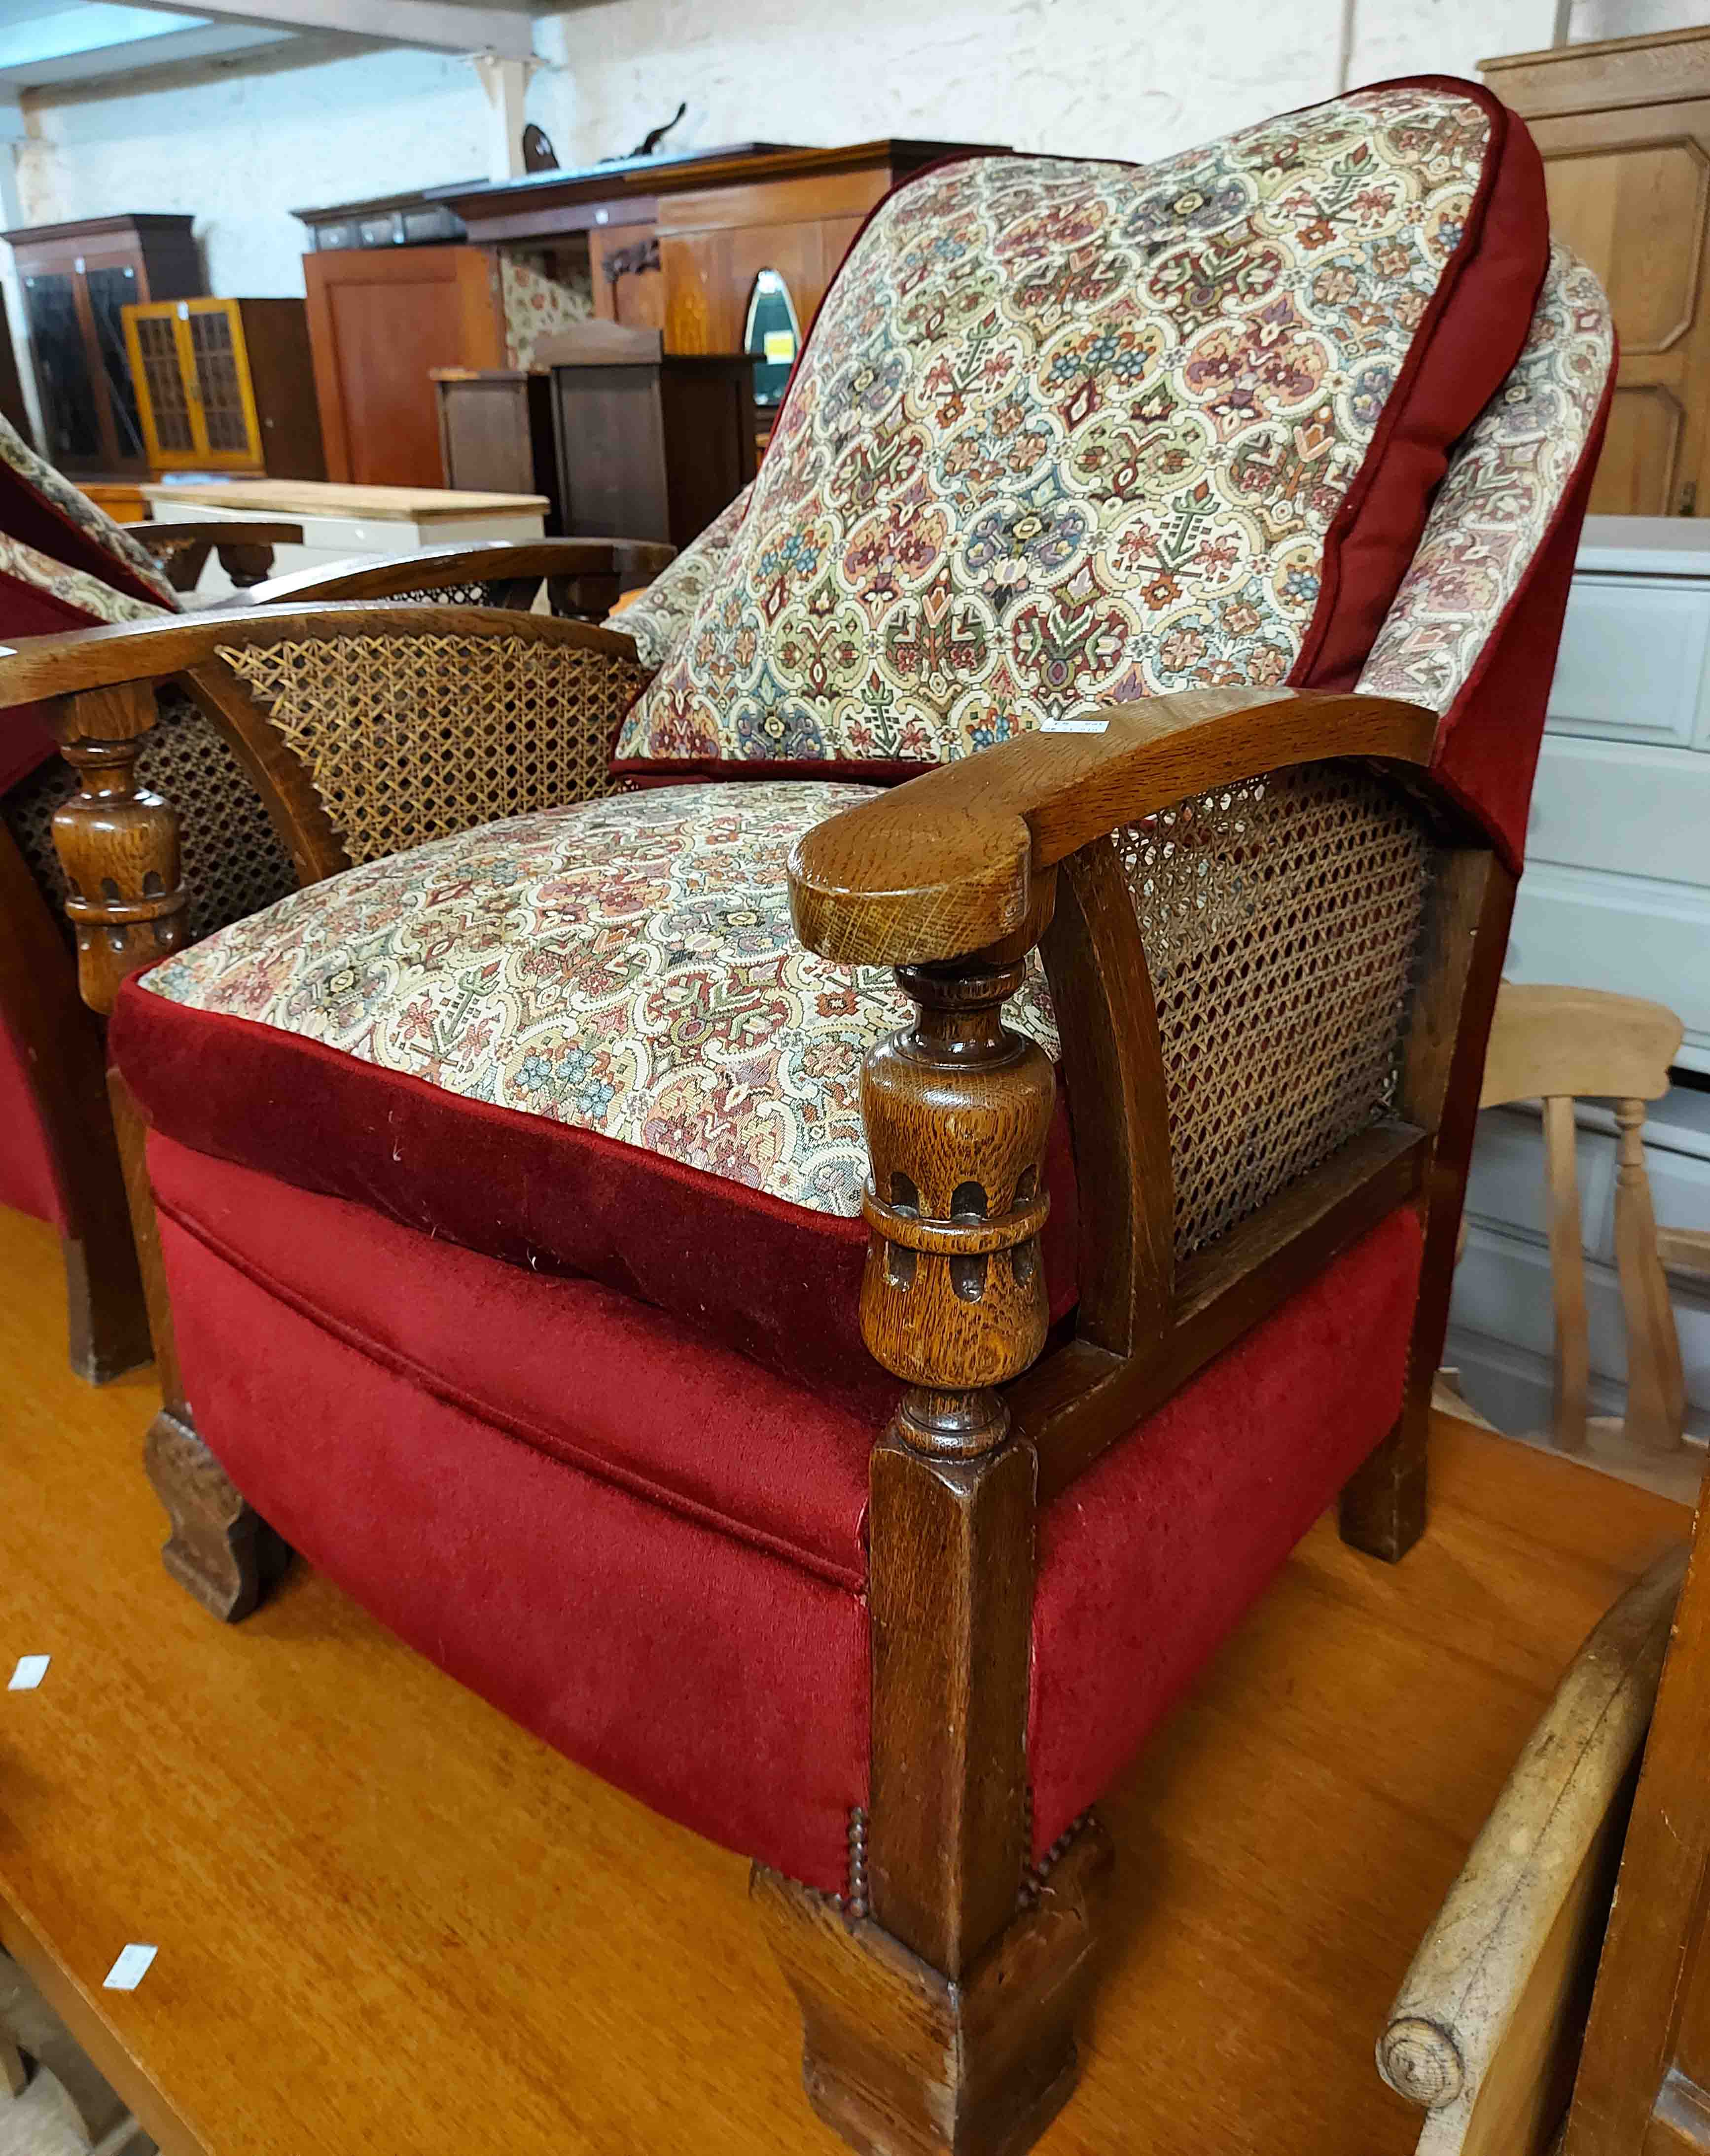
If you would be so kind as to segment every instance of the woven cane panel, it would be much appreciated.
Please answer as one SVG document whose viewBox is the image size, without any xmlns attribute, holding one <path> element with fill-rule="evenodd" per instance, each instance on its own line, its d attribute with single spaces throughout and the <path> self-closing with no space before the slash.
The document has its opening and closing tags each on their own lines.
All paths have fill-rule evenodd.
<svg viewBox="0 0 1710 2156">
<path fill-rule="evenodd" d="M 608 771 L 609 747 L 619 719 L 650 673 L 628 658 L 519 636 L 356 635 L 226 649 L 222 652 L 301 761 L 352 863 L 358 864 L 503 818 L 606 795 L 617 789 Z"/>
<path fill-rule="evenodd" d="M 198 708 L 178 691 L 169 690 L 161 695 L 159 721 L 140 750 L 136 767 L 140 783 L 175 806 L 180 816 L 182 876 L 190 896 L 187 930 L 192 941 L 270 905 L 297 887 L 295 871 L 259 796 L 227 744 Z M 69 944 L 72 932 L 63 911 L 66 886 L 51 834 L 52 815 L 77 788 L 70 768 L 56 756 L 5 794 L 0 812 Z"/>
<path fill-rule="evenodd" d="M 1370 776 L 1352 767 L 1326 763 L 1269 776 L 1187 801 L 1117 834 L 1114 842 L 1135 904 L 1156 998 L 1168 1106 L 1175 1182 L 1175 1249 L 1181 1258 L 1225 1232 L 1393 1106 L 1431 860 L 1431 847 L 1415 814 Z"/>
</svg>

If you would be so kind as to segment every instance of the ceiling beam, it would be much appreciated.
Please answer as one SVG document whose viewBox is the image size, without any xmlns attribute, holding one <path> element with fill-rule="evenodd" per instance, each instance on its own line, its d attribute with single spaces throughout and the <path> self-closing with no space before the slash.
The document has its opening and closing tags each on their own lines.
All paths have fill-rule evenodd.
<svg viewBox="0 0 1710 2156">
<path fill-rule="evenodd" d="M 41 90 L 131 76 L 150 69 L 234 56 L 239 53 L 273 46 L 290 38 L 292 32 L 230 23 L 203 23 L 177 29 L 162 16 L 160 30 L 141 36 L 134 33 L 83 48 L 14 59 L 14 41 L 0 37 L 0 83 L 11 90 Z"/>
<path fill-rule="evenodd" d="M 258 24 L 277 29 L 332 32 L 375 42 L 464 54 L 488 51 L 504 59 L 525 59 L 533 56 L 532 21 L 526 8 L 465 4 L 463 0 L 216 0 L 216 4 L 198 4 L 193 12 L 201 18 Z M 141 0 L 141 4 L 173 12 L 166 0 Z"/>
</svg>

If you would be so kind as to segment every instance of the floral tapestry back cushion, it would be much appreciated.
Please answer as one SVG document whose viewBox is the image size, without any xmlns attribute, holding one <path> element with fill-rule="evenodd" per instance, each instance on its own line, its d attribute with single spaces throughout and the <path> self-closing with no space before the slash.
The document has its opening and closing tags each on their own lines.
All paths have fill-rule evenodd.
<svg viewBox="0 0 1710 2156">
<path fill-rule="evenodd" d="M 1435 79 L 1364 90 L 1147 167 L 1031 157 L 978 157 L 928 170 L 877 210 L 826 295 L 733 543 L 618 738 L 619 769 L 889 766 L 894 776 L 1109 702 L 1212 682 L 1352 682 L 1411 557 L 1448 450 L 1497 389 L 1523 345 L 1548 254 L 1538 158 L 1521 124 L 1475 85 Z"/>
</svg>

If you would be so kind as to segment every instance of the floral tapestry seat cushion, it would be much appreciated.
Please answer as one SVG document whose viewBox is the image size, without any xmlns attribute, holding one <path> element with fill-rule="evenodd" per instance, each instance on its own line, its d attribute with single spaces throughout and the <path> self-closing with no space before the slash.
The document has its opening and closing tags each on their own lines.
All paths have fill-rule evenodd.
<svg viewBox="0 0 1710 2156">
<path fill-rule="evenodd" d="M 121 995 L 111 1039 L 157 1127 L 184 1143 L 314 1189 L 376 1205 L 401 1221 L 516 1263 L 588 1276 L 689 1319 L 774 1368 L 875 1404 L 895 1394 L 860 1345 L 856 1303 L 866 1233 L 860 1207 L 868 1162 L 858 1106 L 862 1055 L 911 1010 L 888 971 L 840 968 L 803 949 L 790 924 L 785 862 L 796 836 L 871 791 L 833 783 L 768 782 L 657 788 L 508 820 L 350 870 L 225 928 L 141 975 Z M 1060 1312 L 1073 1301 L 1073 1201 L 1060 1129 L 1048 1264 Z M 1010 1022 L 1055 1053 L 1057 1036 L 1038 971 L 1009 1007 Z"/>
<path fill-rule="evenodd" d="M 899 187 L 870 218 L 826 293 L 747 501 L 639 624 L 660 670 L 619 732 L 618 767 L 651 773 L 743 765 L 895 776 L 1108 702 L 1209 684 L 1351 684 L 1413 555 L 1449 452 L 1497 391 L 1523 346 L 1547 264 L 1548 235 L 1540 161 L 1523 128 L 1477 85 L 1434 78 L 1363 90 L 1144 167 L 1041 157 L 978 157 L 932 168 Z"/>
</svg>

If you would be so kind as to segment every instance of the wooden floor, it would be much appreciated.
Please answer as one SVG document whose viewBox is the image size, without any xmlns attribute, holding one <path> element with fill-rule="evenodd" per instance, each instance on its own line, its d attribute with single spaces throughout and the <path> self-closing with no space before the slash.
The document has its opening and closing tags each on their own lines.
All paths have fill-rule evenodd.
<svg viewBox="0 0 1710 2156">
<path fill-rule="evenodd" d="M 31 1967 L 170 2156 L 490 2156 L 834 2150 L 799 2095 L 797 2024 L 744 1906 L 746 1867 L 569 1766 L 384 1635 L 325 1582 L 300 1568 L 271 1607 L 232 1631 L 214 1625 L 158 1571 L 159 1522 L 136 1460 L 151 1391 L 141 1379 L 95 1394 L 64 1374 L 55 1247 L 45 1231 L 0 1213 L 0 1657 L 52 1653 L 40 1690 L 0 1696 L 0 1941 Z M 1048 2155 L 1384 2156 L 1411 2148 L 1417 2118 L 1379 2084 L 1371 2046 L 1393 1989 L 1544 1697 L 1590 1622 L 1687 1522 L 1668 1501 L 1447 1422 L 1438 1429 L 1434 1522 L 1424 1545 L 1395 1571 L 1349 1554 L 1322 1522 L 1106 1810 L 1120 1856 L 1112 1952 L 1082 2088 L 1042 2145 Z M 103 1993 L 100 1980 L 126 1941 L 156 1943 L 159 1958 L 136 1994 Z"/>
</svg>

